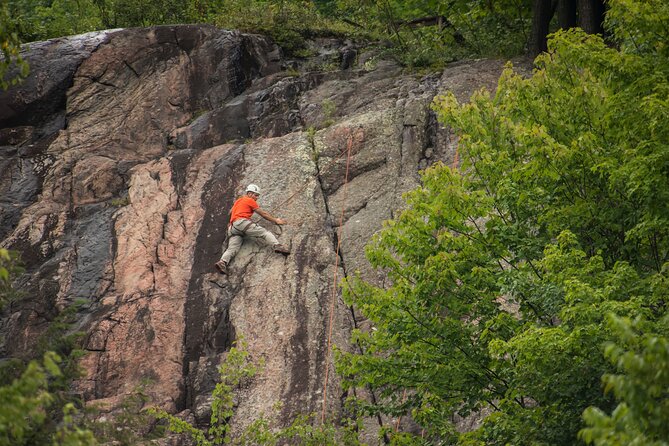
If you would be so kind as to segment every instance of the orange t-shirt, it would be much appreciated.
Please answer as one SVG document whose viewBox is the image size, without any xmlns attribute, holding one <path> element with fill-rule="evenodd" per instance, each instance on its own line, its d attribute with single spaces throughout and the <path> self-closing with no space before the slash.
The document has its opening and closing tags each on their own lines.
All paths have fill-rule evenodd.
<svg viewBox="0 0 669 446">
<path fill-rule="evenodd" d="M 230 224 L 239 219 L 250 219 L 254 211 L 259 208 L 258 202 L 252 198 L 246 195 L 244 195 L 235 201 L 231 210 Z"/>
</svg>

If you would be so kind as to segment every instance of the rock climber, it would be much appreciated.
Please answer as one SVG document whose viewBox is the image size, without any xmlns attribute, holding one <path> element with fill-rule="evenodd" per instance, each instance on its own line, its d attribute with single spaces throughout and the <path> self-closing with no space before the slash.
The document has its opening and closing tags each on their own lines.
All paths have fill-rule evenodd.
<svg viewBox="0 0 669 446">
<path fill-rule="evenodd" d="M 230 220 L 227 231 L 228 245 L 221 258 L 215 265 L 221 273 L 227 274 L 227 267 L 230 261 L 237 253 L 241 247 L 245 236 L 264 239 L 266 243 L 272 245 L 275 252 L 286 255 L 290 254 L 289 248 L 284 245 L 280 244 L 274 234 L 250 220 L 254 212 L 265 219 L 278 225 L 283 225 L 287 222 L 280 218 L 273 217 L 270 213 L 261 209 L 256 201 L 260 195 L 260 188 L 254 184 L 249 184 L 244 195 L 236 200 L 232 207 Z"/>
</svg>

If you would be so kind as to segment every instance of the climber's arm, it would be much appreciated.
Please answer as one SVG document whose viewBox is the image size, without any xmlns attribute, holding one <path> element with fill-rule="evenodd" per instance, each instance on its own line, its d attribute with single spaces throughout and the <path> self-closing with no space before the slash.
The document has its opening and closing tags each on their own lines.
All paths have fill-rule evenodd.
<svg viewBox="0 0 669 446">
<path fill-rule="evenodd" d="M 273 217 L 271 214 L 266 211 L 262 210 L 261 208 L 257 208 L 255 211 L 256 213 L 265 219 L 278 225 L 282 225 L 286 224 L 286 221 L 280 218 Z"/>
</svg>

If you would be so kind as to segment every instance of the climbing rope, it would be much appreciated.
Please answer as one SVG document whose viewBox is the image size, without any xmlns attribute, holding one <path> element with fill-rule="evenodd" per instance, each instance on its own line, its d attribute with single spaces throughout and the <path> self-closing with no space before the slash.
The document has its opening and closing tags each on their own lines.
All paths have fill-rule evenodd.
<svg viewBox="0 0 669 446">
<path fill-rule="evenodd" d="M 329 374 L 329 362 L 331 350 L 332 329 L 337 291 L 338 267 L 340 258 L 339 254 L 341 246 L 343 230 L 343 219 L 346 206 L 348 191 L 348 185 L 351 151 L 353 143 L 353 136 L 349 134 L 347 142 L 346 150 L 341 152 L 324 170 L 328 168 L 336 162 L 345 152 L 347 155 L 345 177 L 343 187 L 344 187 L 343 198 L 340 217 L 335 256 L 335 265 L 333 275 L 333 280 L 331 302 L 329 313 L 327 345 L 325 359 L 325 373 L 323 391 L 323 398 L 321 422 L 325 422 L 327 402 L 327 390 Z M 451 168 L 456 169 L 459 164 L 459 153 L 457 145 L 456 146 L 454 157 Z M 289 201 L 308 184 L 310 179 L 301 188 L 282 204 Z M 401 416 L 396 420 L 395 433 L 399 430 L 401 422 Z M 406 402 L 406 388 L 402 397 L 402 403 Z M 320 174 L 324 174 L 321 170 Z"/>
<path fill-rule="evenodd" d="M 346 207 L 349 173 L 351 154 L 351 150 L 353 143 L 353 137 L 349 133 L 346 151 L 347 155 L 345 176 L 343 185 L 344 189 L 339 224 L 339 229 L 337 237 L 337 242 L 335 256 L 335 263 L 333 275 L 333 279 L 331 303 L 329 314 L 328 330 L 327 345 L 325 357 L 325 372 L 323 392 L 323 401 L 321 423 L 325 422 L 327 399 L 327 391 L 329 372 L 329 361 L 331 350 L 332 327 L 333 323 L 335 305 L 337 294 L 338 269 L 340 256 L 339 255 L 341 245 L 343 230 L 343 224 L 344 214 Z"/>
<path fill-rule="evenodd" d="M 400 415 L 396 421 L 395 430 L 396 434 L 398 432 L 401 424 L 402 416 Z M 401 402 L 402 406 L 404 404 L 406 400 L 406 397 L 407 391 L 405 387 L 403 394 Z"/>
<path fill-rule="evenodd" d="M 302 186 L 286 199 L 273 207 L 272 210 L 277 212 L 282 209 L 285 205 L 289 203 L 315 179 L 328 173 L 329 173 L 330 169 L 334 167 L 344 155 L 348 153 L 349 158 L 353 141 L 353 136 L 351 135 L 349 129 L 349 135 L 347 139 L 347 146 L 340 151 L 340 153 L 321 169 L 317 169 L 317 172 L 311 175 L 307 178 Z M 348 172 L 348 165 L 347 167 L 347 174 Z"/>
<path fill-rule="evenodd" d="M 331 166 L 332 166 L 346 153 L 346 149 L 343 149 L 340 154 L 335 157 L 330 163 L 325 166 L 324 170 L 320 170 L 313 174 L 309 176 L 301 187 L 286 199 L 273 207 L 273 210 L 277 211 L 281 209 L 285 205 L 290 202 L 301 192 L 309 185 L 312 180 L 316 179 L 319 175 L 323 175 L 327 170 Z"/>
</svg>

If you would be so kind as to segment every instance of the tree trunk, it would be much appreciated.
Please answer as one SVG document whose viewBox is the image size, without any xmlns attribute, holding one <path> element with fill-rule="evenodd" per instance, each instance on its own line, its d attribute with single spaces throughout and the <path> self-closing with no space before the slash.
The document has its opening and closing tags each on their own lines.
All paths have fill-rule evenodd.
<svg viewBox="0 0 669 446">
<path fill-rule="evenodd" d="M 551 0 L 534 0 L 532 26 L 529 45 L 529 56 L 534 57 L 547 50 L 547 45 L 546 40 L 549 30 L 549 25 L 554 11 L 551 4 Z"/>
<path fill-rule="evenodd" d="M 578 0 L 578 7 L 579 25 L 587 34 L 602 34 L 603 30 L 602 24 L 603 22 L 605 9 L 603 0 Z"/>
<path fill-rule="evenodd" d="M 557 9 L 558 21 L 559 28 L 564 29 L 574 28 L 577 24 L 577 0 L 559 0 Z"/>
</svg>

